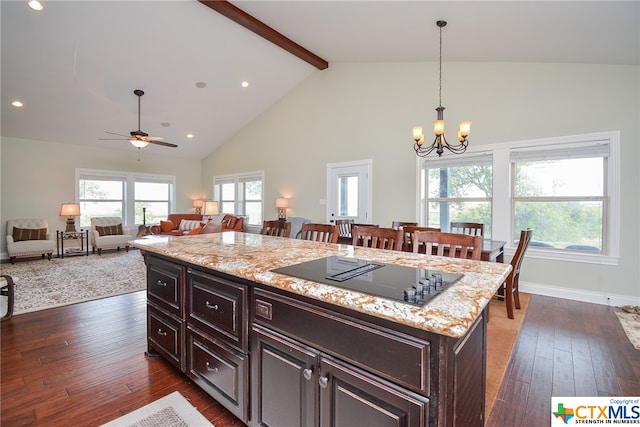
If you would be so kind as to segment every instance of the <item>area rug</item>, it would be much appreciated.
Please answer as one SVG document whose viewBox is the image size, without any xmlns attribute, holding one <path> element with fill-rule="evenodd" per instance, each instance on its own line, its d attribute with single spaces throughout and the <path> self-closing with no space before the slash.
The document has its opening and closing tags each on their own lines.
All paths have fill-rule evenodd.
<svg viewBox="0 0 640 427">
<path fill-rule="evenodd" d="M 640 314 L 627 313 L 623 311 L 614 311 L 623 329 L 629 340 L 636 350 L 640 350 Z"/>
<path fill-rule="evenodd" d="M 83 256 L 27 261 L 19 261 L 14 264 L 0 264 L 0 274 L 11 275 L 15 283 L 15 292 L 14 315 L 77 303 L 146 289 L 146 271 L 142 256 L 138 250 L 130 250 L 128 253 L 124 251 Z"/>
<path fill-rule="evenodd" d="M 520 331 L 530 299 L 530 295 L 521 292 L 520 297 L 521 309 L 519 310 L 514 308 L 514 319 L 509 319 L 507 315 L 506 306 L 505 302 L 493 298 L 490 303 L 490 309 L 489 320 L 487 328 L 487 360 L 486 373 L 487 375 L 485 397 L 485 420 L 489 416 L 502 382 Z"/>
<path fill-rule="evenodd" d="M 103 425 L 103 427 L 199 427 L 214 426 L 201 414 L 177 391 L 168 395 L 132 412 Z"/>
</svg>

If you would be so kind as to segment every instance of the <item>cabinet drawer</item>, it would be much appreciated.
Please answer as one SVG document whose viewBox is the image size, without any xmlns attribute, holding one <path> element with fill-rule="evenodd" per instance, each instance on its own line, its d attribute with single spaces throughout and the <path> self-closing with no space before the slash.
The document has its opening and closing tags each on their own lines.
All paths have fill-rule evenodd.
<svg viewBox="0 0 640 427">
<path fill-rule="evenodd" d="M 248 289 L 245 285 L 236 283 L 211 275 L 194 271 L 189 271 L 187 282 L 188 286 L 187 295 L 187 321 L 204 332 L 229 344 L 246 353 L 248 348 L 247 339 L 247 298 Z"/>
<path fill-rule="evenodd" d="M 183 303 L 184 281 L 185 267 L 168 262 L 150 258 L 148 263 L 147 272 L 147 286 L 148 298 L 164 309 L 174 314 L 179 317 L 183 317 Z"/>
<path fill-rule="evenodd" d="M 188 339 L 187 344 L 188 351 L 187 374 L 203 389 L 244 422 L 248 421 L 248 357 L 237 353 L 223 345 L 212 341 L 193 330 L 187 329 L 187 335 Z"/>
<path fill-rule="evenodd" d="M 255 313 L 254 322 L 266 326 L 350 363 L 363 368 L 395 383 L 425 395 L 429 394 L 430 366 L 430 343 L 367 323 L 354 321 L 342 316 L 317 307 L 260 289 L 255 289 Z"/>
<path fill-rule="evenodd" d="M 147 308 L 147 333 L 148 341 L 151 346 L 168 360 L 182 371 L 184 371 L 183 348 L 183 341 L 184 333 L 183 331 L 184 323 L 178 321 L 160 310 L 148 305 Z"/>
</svg>

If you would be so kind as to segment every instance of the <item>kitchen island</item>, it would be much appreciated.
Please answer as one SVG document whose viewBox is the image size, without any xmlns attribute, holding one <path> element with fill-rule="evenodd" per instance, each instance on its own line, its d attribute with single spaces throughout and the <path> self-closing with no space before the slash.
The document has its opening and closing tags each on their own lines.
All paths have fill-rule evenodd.
<svg viewBox="0 0 640 427">
<path fill-rule="evenodd" d="M 459 260 L 417 254 L 329 244 L 235 232 L 179 237 L 149 237 L 132 242 L 145 253 L 148 275 L 148 353 L 162 355 L 249 425 L 333 425 L 337 426 L 368 425 L 483 425 L 484 409 L 487 304 L 511 269 L 505 264 Z M 271 270 L 332 256 L 460 274 L 464 276 L 434 299 L 421 306 L 276 273 Z"/>
</svg>

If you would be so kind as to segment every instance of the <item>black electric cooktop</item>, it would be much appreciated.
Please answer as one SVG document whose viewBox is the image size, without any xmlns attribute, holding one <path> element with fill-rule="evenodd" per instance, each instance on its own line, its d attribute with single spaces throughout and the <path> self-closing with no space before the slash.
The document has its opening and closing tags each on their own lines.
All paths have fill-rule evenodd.
<svg viewBox="0 0 640 427">
<path fill-rule="evenodd" d="M 333 286 L 340 287 L 393 300 L 415 305 L 424 305 L 460 279 L 464 275 L 425 269 L 394 265 L 359 259 L 332 256 L 271 270 L 274 272 Z"/>
</svg>

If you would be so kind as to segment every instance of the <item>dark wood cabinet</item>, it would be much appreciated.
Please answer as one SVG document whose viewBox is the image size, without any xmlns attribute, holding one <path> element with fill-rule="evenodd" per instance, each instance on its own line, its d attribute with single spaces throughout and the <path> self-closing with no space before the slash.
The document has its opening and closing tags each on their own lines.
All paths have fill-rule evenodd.
<svg viewBox="0 0 640 427">
<path fill-rule="evenodd" d="M 267 286 L 170 259 L 147 251 L 145 255 L 148 275 L 148 347 L 150 353 L 159 354 L 180 369 L 198 385 L 249 426 L 349 427 L 362 425 L 415 427 L 430 426 L 483 426 L 484 410 L 486 342 L 486 309 L 475 321 L 464 337 L 453 338 L 405 326 L 400 322 L 378 318 Z"/>
</svg>

